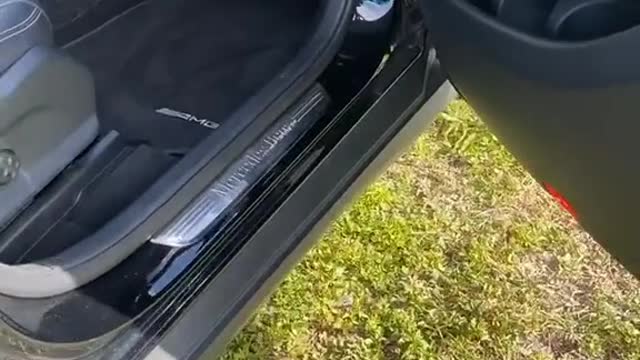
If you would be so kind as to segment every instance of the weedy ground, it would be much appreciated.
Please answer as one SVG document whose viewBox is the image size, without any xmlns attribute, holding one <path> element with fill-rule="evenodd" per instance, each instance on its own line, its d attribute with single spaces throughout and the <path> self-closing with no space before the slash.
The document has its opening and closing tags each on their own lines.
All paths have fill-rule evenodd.
<svg viewBox="0 0 640 360">
<path fill-rule="evenodd" d="M 432 128 L 343 214 L 319 243 L 293 271 L 230 346 L 226 359 L 640 359 L 640 284 L 626 272 L 561 210 L 491 134 L 476 115 L 461 101 L 457 101 L 441 114 Z"/>
</svg>

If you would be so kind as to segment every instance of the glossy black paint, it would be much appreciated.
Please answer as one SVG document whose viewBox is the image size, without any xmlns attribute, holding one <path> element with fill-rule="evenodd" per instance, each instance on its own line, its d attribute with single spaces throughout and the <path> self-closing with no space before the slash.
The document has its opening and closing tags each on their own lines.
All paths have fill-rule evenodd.
<svg viewBox="0 0 640 360">
<path fill-rule="evenodd" d="M 432 90 L 443 81 L 434 58 L 429 56 L 421 14 L 413 1 L 396 1 L 392 12 L 370 23 L 356 15 L 350 32 L 340 53 L 320 80 L 332 98 L 333 106 L 323 120 L 319 121 L 250 192 L 208 236 L 210 240 L 182 249 L 177 249 L 149 243 L 111 272 L 79 290 L 52 299 L 34 300 L 0 299 L 0 308 L 6 313 L 15 313 L 3 319 L 20 331 L 19 321 L 40 321 L 39 333 L 26 334 L 42 342 L 74 343 L 61 348 L 50 348 L 44 344 L 34 345 L 39 353 L 59 357 L 82 353 L 98 347 L 104 347 L 97 355 L 108 358 L 136 358 L 151 349 L 178 317 L 185 315 L 184 310 L 239 252 L 265 222 L 277 215 L 281 205 L 355 127 L 378 104 L 384 101 L 385 107 L 377 110 L 388 112 L 390 123 L 371 124 L 380 131 L 393 124 L 409 108 L 414 108 L 425 100 L 425 87 Z M 418 72 L 407 78 L 393 99 L 387 91 L 409 69 Z M 433 73 L 427 81 L 426 74 L 428 64 Z M 16 319 L 20 314 L 28 314 L 28 318 Z"/>
<path fill-rule="evenodd" d="M 150 359 L 162 358 L 165 354 L 181 359 L 201 358 L 210 360 L 222 352 L 225 344 L 288 271 L 306 252 L 318 237 L 319 233 L 340 210 L 375 174 L 383 169 L 386 162 L 420 134 L 426 125 L 448 100 L 439 90 L 447 87 L 428 87 L 429 81 L 425 81 L 431 74 L 434 62 L 433 51 L 419 56 L 383 90 L 379 88 L 381 95 L 364 114 L 359 114 L 357 105 L 352 113 L 347 110 L 336 120 L 349 122 L 350 128 L 320 154 L 313 152 L 309 155 L 314 166 L 278 209 L 247 242 L 243 249 L 203 291 L 150 355 Z M 428 96 L 437 101 L 425 107 L 431 111 L 414 118 L 410 117 Z M 365 95 L 355 102 L 365 105 L 369 101 Z M 222 288 L 226 289 L 222 297 L 217 291 Z M 251 264 L 254 268 L 246 270 L 246 264 Z M 369 90 L 376 89 L 372 82 Z M 256 275 L 255 269 L 262 269 Z"/>
</svg>

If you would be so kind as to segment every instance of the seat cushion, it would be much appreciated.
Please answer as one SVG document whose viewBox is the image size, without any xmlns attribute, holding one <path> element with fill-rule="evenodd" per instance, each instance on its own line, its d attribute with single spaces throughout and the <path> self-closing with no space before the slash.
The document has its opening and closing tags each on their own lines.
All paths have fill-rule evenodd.
<svg viewBox="0 0 640 360">
<path fill-rule="evenodd" d="M 49 46 L 53 44 L 52 26 L 44 10 L 36 0 L 0 0 L 0 74 L 4 72 L 30 49 L 36 46 L 43 45 Z"/>
<path fill-rule="evenodd" d="M 82 152 L 96 137 L 98 130 L 98 123 L 95 112 L 94 90 L 92 78 L 89 71 L 59 50 L 38 46 L 29 51 L 0 76 L 0 229 L 9 222 L 50 182 Z"/>
<path fill-rule="evenodd" d="M 96 118 L 93 81 L 90 72 L 60 50 L 54 48 L 52 24 L 40 4 L 34 0 L 0 0 L 0 229 L 4 226 L 95 139 L 98 129 L 98 123 Z"/>
</svg>

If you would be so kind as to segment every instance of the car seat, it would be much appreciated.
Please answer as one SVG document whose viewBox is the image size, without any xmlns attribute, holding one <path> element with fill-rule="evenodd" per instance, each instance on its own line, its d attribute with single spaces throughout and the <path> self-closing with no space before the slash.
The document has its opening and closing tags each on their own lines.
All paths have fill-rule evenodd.
<svg viewBox="0 0 640 360">
<path fill-rule="evenodd" d="M 54 48 L 52 25 L 46 13 L 36 0 L 0 0 L 0 228 L 6 225 L 48 184 L 84 150 L 90 145 L 97 135 L 98 131 L 93 80 L 89 71 L 58 49 Z"/>
</svg>

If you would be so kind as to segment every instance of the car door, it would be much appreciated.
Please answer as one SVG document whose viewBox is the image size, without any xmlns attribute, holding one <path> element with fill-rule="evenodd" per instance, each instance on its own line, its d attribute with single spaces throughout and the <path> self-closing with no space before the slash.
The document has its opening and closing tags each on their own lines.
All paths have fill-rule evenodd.
<svg viewBox="0 0 640 360">
<path fill-rule="evenodd" d="M 640 276 L 640 169 L 638 163 L 640 123 L 638 118 L 640 86 L 640 2 L 629 0 L 421 0 L 431 35 L 444 68 L 457 89 L 508 148 L 540 182 L 582 225 L 605 248 L 636 276 Z"/>
</svg>

